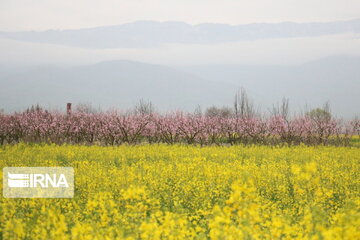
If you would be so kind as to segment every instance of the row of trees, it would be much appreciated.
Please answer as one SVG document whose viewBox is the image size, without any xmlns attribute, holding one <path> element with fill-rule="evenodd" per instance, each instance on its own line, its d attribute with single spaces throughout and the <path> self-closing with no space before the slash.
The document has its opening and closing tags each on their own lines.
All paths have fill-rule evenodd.
<svg viewBox="0 0 360 240">
<path fill-rule="evenodd" d="M 325 144 L 348 145 L 352 136 L 360 134 L 360 120 L 344 121 L 333 118 L 327 108 L 317 109 L 297 117 L 289 117 L 287 100 L 275 108 L 271 116 L 266 117 L 256 114 L 250 104 L 243 101 L 238 101 L 234 112 L 229 113 L 211 114 L 191 113 L 176 112 L 169 114 L 158 114 L 153 111 L 152 105 L 144 103 L 133 111 L 129 113 L 121 113 L 116 111 L 106 112 L 94 112 L 81 109 L 76 110 L 70 114 L 46 111 L 39 107 L 33 108 L 20 113 L 8 114 L 0 114 L 0 144 L 11 144 L 21 142 L 41 142 L 61 144 L 65 143 L 76 144 L 92 144 L 111 145 L 147 143 L 162 143 L 173 144 L 177 143 L 200 144 L 298 144 L 302 143 L 310 145 Z"/>
</svg>

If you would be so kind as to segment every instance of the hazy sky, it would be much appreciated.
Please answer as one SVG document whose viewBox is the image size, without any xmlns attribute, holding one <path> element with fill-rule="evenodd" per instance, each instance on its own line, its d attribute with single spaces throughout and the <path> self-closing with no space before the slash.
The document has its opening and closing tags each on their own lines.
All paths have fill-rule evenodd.
<svg viewBox="0 0 360 240">
<path fill-rule="evenodd" d="M 0 0 L 0 30 L 5 31 L 34 30 L 81 28 L 108 25 L 114 25 L 139 20 L 153 20 L 166 21 L 170 20 L 183 21 L 193 24 L 207 22 L 238 24 L 258 22 L 269 22 L 292 21 L 300 22 L 344 20 L 360 17 L 360 0 L 354 0 L 232 0 Z"/>
<path fill-rule="evenodd" d="M 237 24 L 242 24 L 258 22 L 273 22 L 292 21 L 296 22 L 331 21 L 346 20 L 360 18 L 360 0 L 212 0 L 44 0 L 0 0 L 0 31 L 42 30 L 55 29 L 72 29 L 120 24 L 139 20 L 182 21 L 194 24 L 207 22 Z M 12 40 L 0 39 L 0 64 L 45 64 L 85 64 L 94 63 L 106 60 L 125 59 L 163 64 L 205 64 L 209 63 L 238 64 L 297 64 L 324 57 L 335 55 L 360 55 L 360 34 L 351 33 L 341 35 L 306 38 L 271 39 L 210 45 L 182 44 L 170 44 L 148 49 L 82 49 L 51 44 L 31 43 Z"/>
<path fill-rule="evenodd" d="M 18 63 L 25 64 L 59 64 L 64 65 L 91 64 L 103 61 L 118 59 L 125 59 L 166 65 L 211 64 L 223 63 L 230 64 L 248 64 L 253 65 L 260 64 L 271 65 L 298 64 L 324 57 L 336 55 L 360 55 L 360 38 L 353 38 L 351 34 L 347 35 L 324 36 L 309 38 L 271 39 L 255 41 L 240 42 L 211 45 L 181 44 L 169 44 L 155 48 L 137 49 L 86 49 L 49 44 L 32 43 L 9 40 L 0 38 L 0 64 L 14 64 Z"/>
</svg>

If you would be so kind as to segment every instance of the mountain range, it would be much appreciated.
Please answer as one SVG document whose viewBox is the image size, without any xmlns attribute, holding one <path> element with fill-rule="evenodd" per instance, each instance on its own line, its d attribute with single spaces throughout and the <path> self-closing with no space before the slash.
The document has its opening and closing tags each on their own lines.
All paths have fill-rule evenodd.
<svg viewBox="0 0 360 240">
<path fill-rule="evenodd" d="M 86 48 L 143 48 L 156 47 L 163 44 L 209 44 L 277 38 L 314 37 L 319 36 L 350 33 L 360 33 L 360 19 L 354 19 L 356 20 L 328 22 L 300 23 L 287 22 L 277 23 L 255 23 L 251 24 L 235 25 L 208 23 L 193 25 L 182 22 L 169 21 L 165 22 L 149 21 L 140 21 L 113 26 L 108 26 L 82 29 L 68 30 L 29 31 L 19 32 L 0 32 L 0 38 L 4 38 L 21 41 L 32 42 L 56 44 Z"/>
<path fill-rule="evenodd" d="M 220 65 L 166 66 L 123 60 L 103 62 L 97 64 L 64 68 L 53 66 L 20 67 L 8 68 L 0 65 L 0 107 L 8 112 L 24 109 L 34 104 L 40 104 L 45 107 L 64 109 L 66 102 L 81 103 L 91 103 L 104 109 L 113 108 L 123 109 L 134 105 L 141 99 L 152 101 L 160 111 L 166 111 L 178 109 L 192 111 L 199 105 L 204 108 L 212 105 L 221 106 L 231 106 L 236 91 L 241 87 L 245 88 L 256 103 L 261 106 L 262 111 L 267 111 L 284 97 L 289 98 L 291 107 L 296 110 L 302 109 L 307 103 L 309 107 L 317 107 L 329 100 L 335 115 L 349 118 L 360 114 L 360 56 L 334 56 L 294 66 L 274 66 Z"/>
</svg>

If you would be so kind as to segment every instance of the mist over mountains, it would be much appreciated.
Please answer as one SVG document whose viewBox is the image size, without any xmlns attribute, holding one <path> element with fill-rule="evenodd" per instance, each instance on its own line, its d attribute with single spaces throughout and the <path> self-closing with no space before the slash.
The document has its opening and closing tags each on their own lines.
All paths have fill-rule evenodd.
<svg viewBox="0 0 360 240">
<path fill-rule="evenodd" d="M 235 25 L 208 23 L 192 25 L 182 22 L 178 22 L 170 21 L 166 22 L 146 21 L 140 21 L 114 26 L 108 26 L 92 28 L 72 30 L 51 30 L 39 32 L 32 31 L 22 32 L 0 32 L 0 37 L 14 40 L 32 42 L 57 44 L 85 48 L 144 48 L 155 47 L 164 44 L 209 44 L 256 40 L 263 39 L 282 38 L 311 37 L 350 33 L 360 33 L 360 18 L 355 20 L 318 23 L 295 23 L 291 22 L 275 23 L 255 23 L 251 24 Z"/>
<path fill-rule="evenodd" d="M 309 108 L 322 106 L 324 102 L 329 101 L 335 115 L 349 118 L 360 114 L 360 101 L 357 101 L 360 93 L 360 57 L 354 56 L 335 56 L 295 66 L 255 66 L 218 64 L 214 65 L 170 66 L 150 64 L 124 60 L 103 62 L 97 64 L 67 68 L 63 68 L 51 66 L 39 66 L 31 68 L 12 68 L 0 67 L 0 107 L 8 111 L 20 110 L 38 103 L 45 107 L 56 108 L 63 110 L 66 102 L 81 103 L 92 103 L 95 107 L 99 106 L 104 110 L 111 108 L 120 108 L 125 109 L 135 105 L 139 99 L 151 100 L 160 111 L 181 110 L 192 111 L 199 105 L 204 108 L 212 105 L 221 106 L 232 106 L 232 101 L 235 93 L 240 87 L 244 87 L 257 104 L 261 106 L 261 111 L 266 112 L 284 97 L 290 98 L 291 107 L 295 110 L 301 110 L 307 104 Z"/>
<path fill-rule="evenodd" d="M 192 25 L 182 22 L 139 21 L 121 25 L 73 30 L 52 30 L 40 32 L 0 32 L 0 108 L 8 112 L 23 110 L 32 105 L 39 104 L 47 108 L 64 110 L 65 102 L 80 103 L 89 103 L 104 110 L 111 108 L 127 109 L 133 106 L 141 99 L 152 101 L 160 112 L 178 110 L 192 111 L 199 105 L 204 109 L 210 106 L 232 106 L 234 95 L 241 88 L 245 88 L 261 111 L 266 113 L 284 97 L 289 98 L 291 108 L 296 111 L 304 111 L 305 106 L 309 108 L 320 107 L 328 100 L 335 115 L 348 118 L 360 114 L 360 102 L 358 98 L 360 94 L 360 19 L 354 20 L 317 23 L 259 23 L 240 25 L 233 25 L 210 23 Z M 307 59 L 318 59 L 313 62 Z"/>
<path fill-rule="evenodd" d="M 208 80 L 241 86 L 245 87 L 248 92 L 256 99 L 260 105 L 268 107 L 275 103 L 280 101 L 282 97 L 287 97 L 295 110 L 304 109 L 305 104 L 309 108 L 321 106 L 324 102 L 329 101 L 336 115 L 349 117 L 360 114 L 360 101 L 356 100 L 360 94 L 360 56 L 335 56 L 321 59 L 294 66 L 257 66 L 235 65 L 203 65 L 183 67 L 182 70 L 186 71 Z"/>
<path fill-rule="evenodd" d="M 39 66 L 31 70 L 18 74 L 8 74 L 0 80 L 0 84 L 4 86 L 0 91 L 0 97 L 1 107 L 10 110 L 22 109 L 32 104 L 40 103 L 46 107 L 62 107 L 66 102 L 81 103 L 91 103 L 95 106 L 99 106 L 103 108 L 118 108 L 125 109 L 132 106 L 141 99 L 153 101 L 161 110 L 190 109 L 198 104 L 206 105 L 210 102 L 212 97 L 219 97 L 215 102 L 226 104 L 231 98 L 233 86 L 230 84 L 212 83 L 190 74 L 165 66 L 163 66 L 122 60 L 105 62 L 93 65 L 68 68 L 51 67 L 47 66 L 43 67 Z"/>
</svg>

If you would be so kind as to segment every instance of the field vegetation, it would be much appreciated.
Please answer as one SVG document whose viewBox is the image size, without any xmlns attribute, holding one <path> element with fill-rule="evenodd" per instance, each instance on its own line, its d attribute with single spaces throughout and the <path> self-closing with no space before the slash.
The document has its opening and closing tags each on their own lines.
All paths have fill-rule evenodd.
<svg viewBox="0 0 360 240">
<path fill-rule="evenodd" d="M 360 149 L 353 147 L 315 146 L 262 146 L 252 145 L 220 146 L 166 145 L 162 144 L 127 146 L 95 146 L 32 144 L 21 143 L 14 145 L 5 145 L 0 148 L 0 167 L 11 166 L 72 166 L 75 170 L 75 195 L 73 199 L 18 199 L 0 198 L 0 230 L 3 239 L 360 239 Z"/>
</svg>

